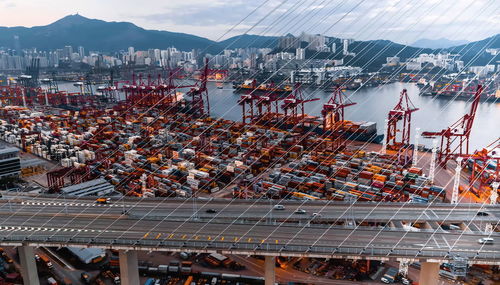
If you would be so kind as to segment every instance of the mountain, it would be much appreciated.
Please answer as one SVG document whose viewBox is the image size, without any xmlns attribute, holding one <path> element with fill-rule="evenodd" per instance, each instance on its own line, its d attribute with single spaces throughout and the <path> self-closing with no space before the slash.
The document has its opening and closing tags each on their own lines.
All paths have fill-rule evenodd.
<svg viewBox="0 0 500 285">
<path fill-rule="evenodd" d="M 87 18 L 78 14 L 67 16 L 51 24 L 44 26 L 36 26 L 31 28 L 21 27 L 0 27 L 0 47 L 15 48 L 14 39 L 15 35 L 19 36 L 21 47 L 28 48 L 35 47 L 41 50 L 54 50 L 69 45 L 74 47 L 83 46 L 88 50 L 107 51 L 111 52 L 127 49 L 130 45 L 139 50 L 146 50 L 150 48 L 158 48 L 163 49 L 174 46 L 180 50 L 187 51 L 198 49 L 211 53 L 218 53 L 228 45 L 232 48 L 249 47 L 267 47 L 276 43 L 278 37 L 273 37 L 253 35 L 242 35 L 230 38 L 221 42 L 217 42 L 190 34 L 156 30 L 147 30 L 128 22 L 108 22 L 100 20 Z"/>
<path fill-rule="evenodd" d="M 431 48 L 433 49 L 448 48 L 452 47 L 469 43 L 469 41 L 463 40 L 450 40 L 445 38 L 442 38 L 438 39 L 420 39 L 409 45 L 411 46 L 421 48 Z"/>
<path fill-rule="evenodd" d="M 208 39 L 188 34 L 154 30 L 147 30 L 127 22 L 109 22 L 87 18 L 77 14 L 65 17 L 51 24 L 44 26 L 38 26 L 30 28 L 22 27 L 0 27 L 0 46 L 14 48 L 14 35 L 19 35 L 21 46 L 25 48 L 34 47 L 43 50 L 52 50 L 69 45 L 74 47 L 79 46 L 84 46 L 87 50 L 110 51 L 114 51 L 123 50 L 130 46 L 134 46 L 136 49 L 163 48 L 174 46 L 181 50 L 190 50 L 194 48 L 198 48 L 202 49 L 207 48 L 209 52 L 217 52 L 219 48 L 216 43 Z"/>
<path fill-rule="evenodd" d="M 421 53 L 431 53 L 435 51 L 429 48 L 425 49 L 410 46 L 406 46 L 387 40 L 373 40 L 369 41 L 356 41 L 351 44 L 349 48 L 350 51 L 356 53 L 356 56 L 350 60 L 347 64 L 355 66 L 364 67 L 369 71 L 377 71 L 382 65 L 386 63 L 386 58 L 395 56 L 399 57 L 402 62 L 410 58 L 417 56 Z"/>
<path fill-rule="evenodd" d="M 460 54 L 460 59 L 467 63 L 469 63 L 473 66 L 477 65 L 496 64 L 497 61 L 500 61 L 500 53 L 494 56 L 489 53 L 485 52 L 487 48 L 488 49 L 500 49 L 500 33 L 493 36 L 482 40 L 461 45 L 452 47 L 447 49 L 446 50 L 452 53 Z"/>
<path fill-rule="evenodd" d="M 18 36 L 21 48 L 36 48 L 40 50 L 54 50 L 69 45 L 75 47 L 82 46 L 89 50 L 112 52 L 127 49 L 130 45 L 139 50 L 146 50 L 150 48 L 158 48 L 163 49 L 174 46 L 179 49 L 185 51 L 197 49 L 214 54 L 221 52 L 225 47 L 230 49 L 247 47 L 264 48 L 276 48 L 279 37 L 253 35 L 246 34 L 233 37 L 220 42 L 216 42 L 209 39 L 189 34 L 155 30 L 147 30 L 128 22 L 108 22 L 100 20 L 87 18 L 77 14 L 67 16 L 49 25 L 29 28 L 25 27 L 0 27 L 0 47 L 15 48 L 14 36 Z M 500 60 L 499 56 L 493 56 L 486 52 L 486 48 L 500 48 L 500 34 L 492 37 L 479 41 L 443 48 L 419 47 L 439 44 L 448 46 L 453 42 L 445 39 L 431 40 L 421 40 L 416 42 L 416 46 L 406 46 L 386 40 L 356 41 L 349 45 L 349 52 L 355 52 L 356 56 L 347 56 L 344 60 L 345 65 L 364 67 L 368 70 L 375 70 L 385 63 L 387 57 L 398 56 L 403 61 L 409 58 L 417 56 L 422 53 L 437 53 L 443 51 L 460 54 L 460 59 L 473 65 L 483 65 Z M 307 57 L 343 59 L 341 39 L 329 37 L 330 41 L 335 41 L 338 48 L 335 54 L 324 52 L 318 53 L 308 51 Z M 295 49 L 289 51 L 295 54 Z"/>
</svg>

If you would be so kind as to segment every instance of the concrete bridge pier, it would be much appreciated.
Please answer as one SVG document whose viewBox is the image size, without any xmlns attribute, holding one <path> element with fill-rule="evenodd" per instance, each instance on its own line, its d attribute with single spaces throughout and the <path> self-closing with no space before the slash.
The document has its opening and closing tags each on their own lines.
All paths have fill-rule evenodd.
<svg viewBox="0 0 500 285">
<path fill-rule="evenodd" d="M 23 284 L 28 285 L 38 285 L 40 284 L 38 276 L 36 261 L 35 262 L 34 248 L 31 246 L 19 246 L 18 249 L 21 268 L 21 273 L 23 280 Z"/>
<path fill-rule="evenodd" d="M 439 276 L 440 264 L 435 262 L 421 262 L 421 265 L 419 279 L 419 284 L 432 285 L 438 285 L 439 283 Z"/>
<path fill-rule="evenodd" d="M 273 256 L 265 256 L 265 267 L 264 265 L 265 271 L 265 285 L 275 285 L 275 262 L 275 257 Z"/>
<path fill-rule="evenodd" d="M 135 285 L 140 284 L 139 277 L 138 262 L 137 251 L 128 250 L 120 250 L 119 253 L 120 277 L 122 285 Z"/>
</svg>

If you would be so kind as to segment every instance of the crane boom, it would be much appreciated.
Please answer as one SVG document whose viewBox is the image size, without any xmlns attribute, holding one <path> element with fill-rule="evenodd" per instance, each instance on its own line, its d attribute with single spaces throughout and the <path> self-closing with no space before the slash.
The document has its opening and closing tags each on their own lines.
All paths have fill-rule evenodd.
<svg viewBox="0 0 500 285">
<path fill-rule="evenodd" d="M 469 139 L 481 95 L 483 91 L 482 85 L 478 85 L 469 113 L 465 115 L 449 127 L 437 132 L 423 132 L 421 136 L 428 138 L 441 137 L 440 151 L 438 157 L 439 163 L 445 168 L 448 161 L 456 157 L 469 154 Z M 454 143 L 458 140 L 458 142 L 455 147 L 453 147 Z"/>
</svg>

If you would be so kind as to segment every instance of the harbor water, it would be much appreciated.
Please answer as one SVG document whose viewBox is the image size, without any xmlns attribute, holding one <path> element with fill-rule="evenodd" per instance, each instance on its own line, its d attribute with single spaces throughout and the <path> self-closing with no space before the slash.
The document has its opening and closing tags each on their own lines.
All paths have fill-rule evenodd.
<svg viewBox="0 0 500 285">
<path fill-rule="evenodd" d="M 405 88 L 416 108 L 420 109 L 412 114 L 412 141 L 414 140 L 415 128 L 419 128 L 423 131 L 438 131 L 448 127 L 470 111 L 471 102 L 462 100 L 452 100 L 419 95 L 419 89 L 414 83 L 393 83 L 372 88 L 366 88 L 355 91 L 345 90 L 346 97 L 357 104 L 346 109 L 346 119 L 357 122 L 368 121 L 376 122 L 379 135 L 384 133 L 384 123 L 390 109 L 394 107 L 398 101 L 400 92 Z M 471 136 L 471 150 L 483 148 L 492 142 L 500 136 L 500 103 L 480 102 Z M 240 93 L 233 93 L 232 83 L 222 83 L 208 82 L 211 115 L 237 121 L 241 121 L 241 107 L 237 103 L 241 95 Z M 320 100 L 306 104 L 305 110 L 307 114 L 320 117 L 323 104 L 328 101 L 331 94 L 320 89 L 310 89 L 304 88 L 303 92 L 304 98 L 319 98 Z M 61 83 L 59 89 L 74 92 L 79 91 L 79 87 L 75 87 L 70 83 Z M 432 139 L 420 139 L 419 143 L 431 147 Z"/>
</svg>

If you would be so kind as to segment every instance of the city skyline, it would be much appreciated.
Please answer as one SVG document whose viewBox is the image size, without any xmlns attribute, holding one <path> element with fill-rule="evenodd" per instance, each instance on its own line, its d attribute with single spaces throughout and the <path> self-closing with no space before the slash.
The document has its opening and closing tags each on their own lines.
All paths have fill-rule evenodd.
<svg viewBox="0 0 500 285">
<path fill-rule="evenodd" d="M 8 27 L 19 26 L 40 26 L 47 25 L 70 14 L 78 13 L 86 17 L 111 21 L 131 22 L 146 29 L 154 29 L 193 34 L 215 40 L 221 40 L 243 33 L 262 35 L 281 36 L 289 33 L 298 34 L 303 31 L 337 37 L 361 40 L 386 39 L 405 44 L 410 44 L 422 38 L 476 41 L 489 37 L 500 32 L 498 28 L 500 17 L 497 12 L 499 7 L 495 1 L 456 1 L 452 2 L 430 1 L 414 4 L 391 0 L 387 0 L 367 3 L 363 1 L 345 1 L 341 3 L 325 3 L 325 1 L 300 1 L 290 2 L 260 1 L 256 3 L 249 3 L 245 1 L 229 1 L 223 0 L 207 2 L 198 0 L 180 1 L 174 0 L 165 5 L 159 1 L 151 0 L 140 6 L 135 5 L 130 1 L 109 0 L 104 3 L 95 0 L 87 1 L 74 1 L 70 7 L 60 0 L 49 0 L 39 1 L 27 0 L 20 3 L 8 0 L 1 0 L 3 25 Z M 317 20 L 309 22 L 300 22 L 301 17 L 314 16 Z M 18 17 L 21 13 L 26 17 Z"/>
</svg>

